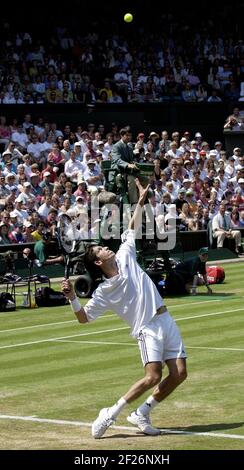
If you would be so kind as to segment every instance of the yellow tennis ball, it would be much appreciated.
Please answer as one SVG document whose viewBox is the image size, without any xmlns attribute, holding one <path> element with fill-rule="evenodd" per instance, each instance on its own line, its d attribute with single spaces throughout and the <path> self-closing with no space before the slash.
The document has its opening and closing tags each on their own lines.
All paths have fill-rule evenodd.
<svg viewBox="0 0 244 470">
<path fill-rule="evenodd" d="M 124 16 L 124 21 L 130 23 L 128 22 L 132 22 L 133 18 L 133 15 L 130 13 L 126 13 Z"/>
</svg>

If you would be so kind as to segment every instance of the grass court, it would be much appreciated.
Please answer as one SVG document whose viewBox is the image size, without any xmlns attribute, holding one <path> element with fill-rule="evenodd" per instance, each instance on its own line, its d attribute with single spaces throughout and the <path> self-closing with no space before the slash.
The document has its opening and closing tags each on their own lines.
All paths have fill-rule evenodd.
<svg viewBox="0 0 244 470">
<path fill-rule="evenodd" d="M 244 449 L 244 411 L 243 400 L 244 378 L 244 263 L 224 264 L 226 276 L 224 284 L 213 285 L 214 295 L 208 296 L 204 287 L 198 289 L 198 296 L 165 298 L 165 302 L 181 330 L 188 356 L 188 379 L 168 398 L 157 407 L 152 414 L 153 424 L 163 430 L 162 435 L 153 437 L 143 435 L 126 421 L 126 416 L 141 402 L 142 398 L 127 407 L 120 416 L 115 426 L 110 428 L 101 440 L 94 440 L 91 436 L 91 424 L 101 408 L 112 405 L 143 373 L 137 343 L 129 336 L 129 327 L 110 311 L 94 322 L 86 325 L 79 325 L 69 306 L 28 309 L 20 307 L 22 296 L 18 297 L 19 306 L 15 312 L 0 313 L 0 351 L 1 373 L 0 400 L 0 450 L 35 449 L 123 450 L 156 450 L 160 449 L 177 450 L 209 450 Z M 52 284 L 53 288 L 59 289 L 59 285 Z"/>
</svg>

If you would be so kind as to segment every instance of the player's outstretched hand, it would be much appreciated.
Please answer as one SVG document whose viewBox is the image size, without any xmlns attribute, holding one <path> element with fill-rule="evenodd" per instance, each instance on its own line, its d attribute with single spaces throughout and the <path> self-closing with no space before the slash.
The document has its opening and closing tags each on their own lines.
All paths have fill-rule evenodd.
<svg viewBox="0 0 244 470">
<path fill-rule="evenodd" d="M 69 300 L 73 300 L 76 296 L 73 286 L 70 280 L 68 279 L 63 279 L 61 287 L 61 289 L 64 294 Z"/>
<path fill-rule="evenodd" d="M 139 195 L 138 202 L 141 206 L 144 204 L 146 198 L 150 185 L 149 183 L 146 187 L 146 188 L 143 187 L 140 182 L 138 178 L 135 178 L 135 182 L 137 187 L 139 191 Z"/>
</svg>

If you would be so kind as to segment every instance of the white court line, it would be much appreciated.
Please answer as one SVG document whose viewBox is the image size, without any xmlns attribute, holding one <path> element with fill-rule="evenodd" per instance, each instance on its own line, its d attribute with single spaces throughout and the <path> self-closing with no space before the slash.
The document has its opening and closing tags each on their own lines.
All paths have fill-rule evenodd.
<svg viewBox="0 0 244 470">
<path fill-rule="evenodd" d="M 169 304 L 169 309 L 183 307 L 188 306 L 188 307 L 192 305 L 197 305 L 207 303 L 217 302 L 221 302 L 223 300 L 221 299 L 213 299 L 215 300 L 210 300 L 198 302 L 189 302 L 184 304 L 170 305 Z"/>
<path fill-rule="evenodd" d="M 5 349 L 23 346 L 36 344 L 48 342 L 55 342 L 55 341 L 64 339 L 69 338 L 84 336 L 96 334 L 100 334 L 110 332 L 122 330 L 130 328 L 127 326 L 126 327 L 122 327 L 114 329 L 102 330 L 94 332 L 83 333 L 74 335 L 72 335 L 61 337 L 52 338 L 41 340 L 30 342 L 15 344 L 11 345 L 1 346 L 0 349 Z"/>
<path fill-rule="evenodd" d="M 203 347 L 198 346 L 200 347 L 192 346 L 187 346 L 187 349 L 200 349 L 215 350 L 232 351 L 244 351 L 244 349 L 240 348 L 229 348 L 213 347 L 205 347 L 201 346 Z"/>
<path fill-rule="evenodd" d="M 53 342 L 58 340 L 67 339 L 75 337 L 86 336 L 90 335 L 106 333 L 111 332 L 128 329 L 131 327 L 125 326 L 127 327 L 123 327 L 112 329 L 96 331 L 85 333 L 60 337 L 51 338 L 47 339 L 29 342 L 10 345 L 1 346 L 0 349 L 7 349 L 11 348 L 24 346 L 36 344 L 48 342 Z M 244 310 L 244 306 L 243 308 L 235 309 L 224 311 L 217 312 L 209 314 L 205 314 L 188 317 L 184 317 L 176 319 L 176 323 L 178 321 L 182 321 L 190 319 L 194 319 L 211 316 L 219 315 L 227 313 L 231 313 Z"/>
<path fill-rule="evenodd" d="M 24 330 L 28 329 L 53 326 L 61 324 L 73 323 L 77 323 L 78 322 L 77 319 L 75 319 L 73 320 L 65 321 L 49 323 L 41 324 L 30 326 L 14 328 L 4 330 L 0 330 L 0 333 L 12 332 L 13 331 Z M 113 317 L 117 318 L 116 314 L 107 314 L 97 318 L 100 319 L 101 319 L 109 317 Z"/>
<path fill-rule="evenodd" d="M 138 348 L 137 342 L 133 343 L 119 342 L 115 342 L 97 341 L 92 341 L 80 340 L 82 341 L 76 340 L 78 341 L 72 340 L 67 340 L 63 339 L 61 340 L 57 339 L 55 342 L 73 343 L 80 344 L 98 344 L 109 345 L 113 345 L 132 346 L 137 346 Z"/>
<path fill-rule="evenodd" d="M 231 313 L 235 312 L 242 311 L 244 310 L 244 307 L 241 307 L 243 308 L 229 310 L 217 312 L 212 313 L 204 314 L 193 316 L 179 318 L 175 318 L 175 320 L 176 322 L 185 320 L 198 318 L 212 316 L 220 315 L 226 313 Z"/>
<path fill-rule="evenodd" d="M 0 330 L 0 333 L 10 332 L 13 331 L 24 330 L 28 329 L 45 327 L 49 326 L 53 326 L 61 324 L 73 323 L 77 323 L 77 320 L 68 320 L 70 321 L 65 321 L 49 323 L 42 324 L 30 326 L 21 327 L 8 329 L 2 330 Z M 187 306 L 203 304 L 204 303 L 220 302 L 222 300 L 218 299 L 214 299 L 216 300 L 211 300 L 199 302 L 190 302 L 186 304 L 177 305 L 173 305 L 169 306 L 170 311 L 173 308 L 179 308 Z M 109 317 L 113 317 L 118 318 L 115 313 L 111 314 L 107 314 L 97 318 L 100 319 L 107 318 Z"/>
<path fill-rule="evenodd" d="M 20 416 L 0 415 L 0 419 L 11 420 L 15 420 L 31 422 L 52 424 L 77 426 L 78 427 L 91 427 L 93 423 L 86 422 L 72 421 L 66 420 L 46 419 L 38 418 L 30 416 Z M 162 428 L 162 434 L 176 434 L 200 436 L 227 438 L 228 439 L 239 439 L 244 440 L 244 435 L 208 432 L 196 432 L 192 431 L 174 430 Z M 133 432 L 137 431 L 138 433 L 138 428 L 134 427 L 124 426 L 111 426 L 110 429 L 129 431 Z"/>
<path fill-rule="evenodd" d="M 56 340 L 56 342 L 72 343 L 83 344 L 94 344 L 113 345 L 117 346 L 115 345 L 121 346 L 119 345 L 128 346 L 137 346 L 137 343 L 116 342 L 94 341 L 80 340 L 82 341 L 68 340 L 64 340 L 66 339 L 62 340 Z M 199 349 L 227 351 L 244 351 L 244 349 L 238 348 L 231 348 L 211 347 L 207 347 L 201 346 L 203 347 L 187 346 L 186 344 L 186 349 Z"/>
</svg>

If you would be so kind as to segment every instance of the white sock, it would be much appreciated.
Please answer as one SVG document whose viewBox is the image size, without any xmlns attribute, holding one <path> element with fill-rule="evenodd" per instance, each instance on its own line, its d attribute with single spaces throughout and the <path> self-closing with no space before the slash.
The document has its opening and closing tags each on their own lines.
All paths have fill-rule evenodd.
<svg viewBox="0 0 244 470">
<path fill-rule="evenodd" d="M 117 403 L 116 403 L 111 407 L 109 409 L 109 414 L 112 419 L 116 419 L 119 414 L 127 404 L 127 402 L 123 397 L 119 399 Z"/>
<path fill-rule="evenodd" d="M 159 402 L 154 399 L 152 395 L 150 396 L 149 396 L 143 404 L 137 408 L 136 412 L 143 415 L 147 415 L 151 412 L 153 408 L 159 404 Z"/>
</svg>

